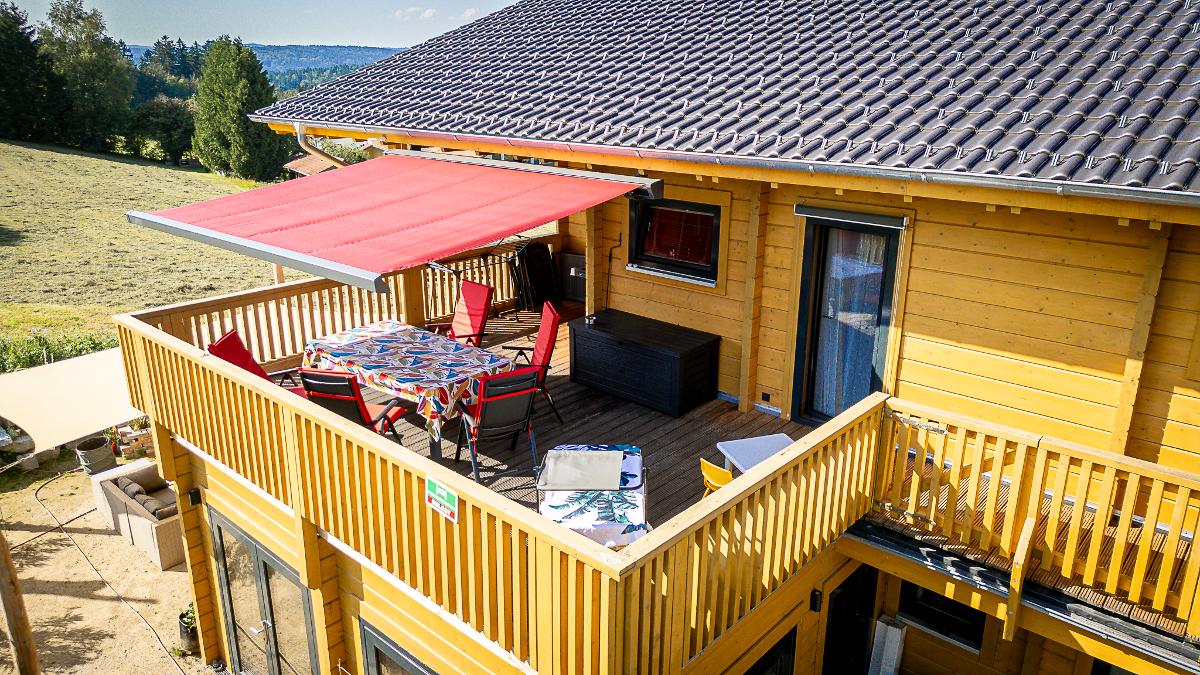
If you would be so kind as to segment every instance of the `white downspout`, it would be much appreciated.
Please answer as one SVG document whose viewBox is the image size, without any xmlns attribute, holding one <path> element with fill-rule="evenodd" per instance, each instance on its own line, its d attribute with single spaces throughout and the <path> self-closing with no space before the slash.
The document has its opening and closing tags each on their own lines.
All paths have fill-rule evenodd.
<svg viewBox="0 0 1200 675">
<path fill-rule="evenodd" d="M 294 126 L 297 141 L 302 150 L 308 153 L 322 158 L 340 168 L 346 165 L 344 161 L 310 144 L 306 135 L 304 126 L 300 123 L 295 123 Z"/>
<path fill-rule="evenodd" d="M 310 144 L 303 125 L 299 123 L 294 124 L 296 139 L 301 149 L 308 153 L 322 158 L 340 168 L 345 166 L 345 162 L 334 156 Z M 274 263 L 272 268 L 273 270 L 273 278 L 276 286 L 285 282 L 284 269 L 280 264 Z"/>
</svg>

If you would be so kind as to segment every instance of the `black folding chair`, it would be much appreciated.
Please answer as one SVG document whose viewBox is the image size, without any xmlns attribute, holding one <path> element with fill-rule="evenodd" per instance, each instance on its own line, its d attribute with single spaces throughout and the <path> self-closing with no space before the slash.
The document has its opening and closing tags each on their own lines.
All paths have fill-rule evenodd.
<svg viewBox="0 0 1200 675">
<path fill-rule="evenodd" d="M 300 369 L 298 372 L 307 398 L 336 414 L 363 425 L 382 435 L 390 432 L 398 443 L 401 438 L 395 427 L 395 422 L 409 411 L 402 405 L 400 399 L 394 399 L 385 404 L 372 404 L 364 401 L 356 376 L 350 373 L 337 372 L 313 369 Z"/>
<path fill-rule="evenodd" d="M 530 422 L 535 397 L 539 390 L 539 376 L 542 369 L 536 366 L 532 366 L 479 378 L 481 383 L 478 400 L 470 406 L 459 403 L 459 409 L 462 419 L 456 446 L 455 461 L 459 461 L 464 440 L 468 443 L 474 479 L 480 483 L 477 448 L 479 441 L 512 437 L 510 452 L 515 453 L 520 434 L 525 431 L 528 435 L 534 468 L 538 465 L 534 436 Z M 524 472 L 515 469 L 509 471 L 493 473 L 489 478 L 493 479 Z"/>
</svg>

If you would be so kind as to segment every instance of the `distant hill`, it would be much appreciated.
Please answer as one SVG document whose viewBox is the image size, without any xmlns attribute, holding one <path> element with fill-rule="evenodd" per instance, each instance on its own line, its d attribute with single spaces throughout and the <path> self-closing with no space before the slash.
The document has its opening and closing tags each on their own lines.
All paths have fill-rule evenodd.
<svg viewBox="0 0 1200 675">
<path fill-rule="evenodd" d="M 250 43 L 248 45 L 256 54 L 269 74 L 308 69 L 329 69 L 345 66 L 357 67 L 379 61 L 403 50 L 401 49 L 374 47 L 315 45 L 265 45 Z M 135 62 L 140 62 L 142 54 L 150 48 L 143 45 L 128 45 Z"/>
</svg>

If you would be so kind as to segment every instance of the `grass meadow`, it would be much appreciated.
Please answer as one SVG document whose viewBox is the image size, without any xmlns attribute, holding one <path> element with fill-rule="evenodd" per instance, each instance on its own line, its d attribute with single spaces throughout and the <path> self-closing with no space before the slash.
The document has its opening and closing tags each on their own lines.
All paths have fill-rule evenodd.
<svg viewBox="0 0 1200 675">
<path fill-rule="evenodd" d="M 67 340 L 116 335 L 110 317 L 116 313 L 270 284 L 272 275 L 267 263 L 128 223 L 123 214 L 130 209 L 150 211 L 237 192 L 254 184 L 194 169 L 171 167 L 151 162 L 28 144 L 0 142 L 0 340 L 17 340 L 35 335 Z"/>
</svg>

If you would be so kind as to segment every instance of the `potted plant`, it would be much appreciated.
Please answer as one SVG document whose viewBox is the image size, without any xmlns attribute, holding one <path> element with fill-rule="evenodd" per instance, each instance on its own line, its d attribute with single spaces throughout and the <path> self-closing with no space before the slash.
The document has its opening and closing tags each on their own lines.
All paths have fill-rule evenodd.
<svg viewBox="0 0 1200 675">
<path fill-rule="evenodd" d="M 151 447 L 150 424 L 148 417 L 143 416 L 128 423 L 128 432 L 122 433 L 122 440 L 126 446 L 123 451 L 124 457 L 129 458 L 142 454 Z"/>
<path fill-rule="evenodd" d="M 179 618 L 180 650 L 189 654 L 198 652 L 199 647 L 194 604 L 190 603 L 186 609 L 180 613 Z"/>
</svg>

